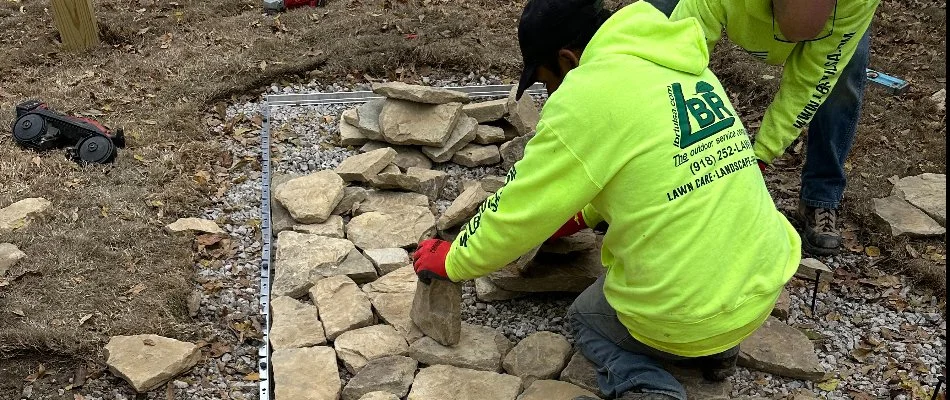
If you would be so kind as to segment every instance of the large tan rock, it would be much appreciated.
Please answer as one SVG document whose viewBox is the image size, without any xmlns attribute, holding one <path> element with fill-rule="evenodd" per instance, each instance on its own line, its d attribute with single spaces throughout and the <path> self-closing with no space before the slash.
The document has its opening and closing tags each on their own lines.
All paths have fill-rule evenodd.
<svg viewBox="0 0 950 400">
<path fill-rule="evenodd" d="M 400 400 L 400 397 L 388 392 L 378 391 L 372 392 L 366 394 L 359 398 L 359 400 Z"/>
<path fill-rule="evenodd" d="M 447 173 L 440 171 L 410 167 L 405 172 L 401 172 L 397 167 L 393 173 L 380 173 L 377 178 L 373 183 L 376 188 L 383 189 L 400 189 L 414 192 L 422 194 L 432 200 L 438 199 L 449 177 Z"/>
<path fill-rule="evenodd" d="M 372 311 L 372 306 L 368 298 L 351 278 L 343 275 L 320 279 L 309 291 L 311 299 L 320 312 L 324 330 L 328 339 L 332 341 L 341 334 L 347 331 L 372 325 L 375 323 L 375 317 Z"/>
<path fill-rule="evenodd" d="M 335 351 L 329 347 L 315 347 L 278 350 L 274 351 L 271 358 L 271 363 L 273 374 L 274 400 L 339 400 L 342 384 L 337 367 Z"/>
<path fill-rule="evenodd" d="M 358 124 L 358 113 L 356 109 L 352 109 L 344 111 L 343 116 L 339 122 L 340 142 L 341 146 L 360 146 L 368 142 L 369 138 L 353 123 L 348 121 L 353 121 Z"/>
<path fill-rule="evenodd" d="M 356 186 L 350 187 L 344 187 L 343 196 L 341 200 L 334 209 L 332 213 L 334 215 L 352 215 L 358 208 L 360 203 L 366 199 L 367 194 L 367 190 L 364 188 Z"/>
<path fill-rule="evenodd" d="M 382 148 L 392 148 L 398 152 L 392 163 L 399 167 L 402 171 L 412 167 L 427 169 L 431 169 L 433 165 L 431 160 L 420 151 L 417 147 L 409 146 L 395 145 L 384 142 L 377 141 L 373 141 L 367 143 L 360 148 L 360 152 L 367 152 Z"/>
<path fill-rule="evenodd" d="M 295 224 L 293 228 L 294 232 L 305 233 L 309 235 L 317 235 L 335 238 L 338 239 L 342 239 L 346 236 L 346 232 L 343 228 L 343 217 L 336 215 L 331 215 L 327 220 L 317 224 Z"/>
<path fill-rule="evenodd" d="M 560 238 L 551 242 L 545 242 L 541 247 L 539 253 L 566 254 L 596 250 L 597 248 L 598 239 L 595 233 L 590 229 L 586 229 L 572 235 Z"/>
<path fill-rule="evenodd" d="M 790 295 L 787 289 L 783 288 L 781 293 L 772 310 L 771 315 L 783 321 L 787 320 L 789 316 L 791 305 L 791 300 Z"/>
<path fill-rule="evenodd" d="M 343 239 L 337 239 L 324 236 L 304 234 L 290 231 L 286 231 L 279 234 L 276 246 L 275 263 L 275 272 L 272 290 L 273 296 L 281 296 L 285 295 L 297 298 L 304 296 L 315 281 L 321 278 L 341 274 L 338 268 L 355 247 L 350 241 Z"/>
<path fill-rule="evenodd" d="M 297 223 L 291 216 L 288 210 L 276 200 L 276 190 L 271 190 L 271 197 L 270 201 L 271 209 L 271 231 L 274 238 L 278 237 L 279 233 L 284 231 L 291 230 Z M 274 174 L 271 183 L 271 188 L 275 188 L 298 176 L 281 174 Z"/>
<path fill-rule="evenodd" d="M 562 381 L 571 383 L 583 389 L 600 395 L 597 379 L 597 373 L 596 366 L 583 355 L 580 351 L 576 351 L 570 359 L 568 363 L 561 373 L 559 379 Z"/>
<path fill-rule="evenodd" d="M 408 351 L 408 344 L 404 336 L 398 332 L 391 325 L 374 325 L 345 332 L 336 338 L 334 345 L 338 356 L 348 371 L 355 374 L 365 366 L 369 361 L 388 356 L 406 355 Z"/>
<path fill-rule="evenodd" d="M 469 95 L 463 92 L 443 88 L 417 85 L 412 85 L 401 82 L 387 82 L 385 83 L 374 83 L 372 86 L 372 92 L 394 99 L 400 99 L 419 103 L 434 104 L 442 104 L 455 102 L 462 103 L 468 103 L 470 99 Z"/>
<path fill-rule="evenodd" d="M 415 360 L 404 356 L 388 356 L 369 361 L 347 384 L 343 391 L 342 400 L 357 400 L 366 394 L 381 391 L 393 394 L 398 398 L 406 396 L 412 383 L 418 364 Z"/>
<path fill-rule="evenodd" d="M 352 181 L 367 182 L 378 174 L 395 159 L 397 152 L 391 148 L 382 148 L 377 150 L 351 156 L 343 160 L 337 167 L 335 171 L 343 180 L 348 182 Z"/>
<path fill-rule="evenodd" d="M 554 380 L 536 380 L 531 383 L 525 382 L 528 386 L 522 394 L 516 399 L 521 400 L 573 400 L 577 397 L 582 396 L 587 396 L 593 398 L 598 398 L 597 394 L 570 383 Z"/>
<path fill-rule="evenodd" d="M 883 199 L 872 199 L 873 207 L 876 215 L 890 227 L 893 236 L 924 237 L 942 235 L 946 233 L 946 229 L 924 212 L 905 201 L 895 196 L 891 196 Z"/>
<path fill-rule="evenodd" d="M 396 192 L 374 190 L 366 191 L 365 197 L 360 203 L 355 215 L 371 212 L 391 213 L 404 208 L 413 207 L 418 207 L 429 208 L 429 200 L 427 196 L 418 193 Z"/>
<path fill-rule="evenodd" d="M 473 141 L 475 143 L 484 145 L 495 144 L 499 144 L 505 142 L 506 140 L 504 129 L 495 126 L 487 125 L 479 125 L 476 129 L 476 135 Z"/>
<path fill-rule="evenodd" d="M 342 199 L 343 195 L 344 181 L 333 171 L 326 170 L 292 179 L 276 187 L 276 198 L 280 204 L 286 208 L 296 222 L 307 224 L 324 222 Z"/>
<path fill-rule="evenodd" d="M 503 367 L 507 373 L 521 377 L 526 385 L 530 385 L 534 381 L 538 379 L 552 379 L 557 377 L 564 368 L 571 354 L 571 345 L 564 336 L 553 332 L 539 331 L 528 336 L 515 345 L 504 358 Z"/>
<path fill-rule="evenodd" d="M 456 367 L 448 365 L 434 365 L 423 369 L 418 373 L 408 396 L 408 400 L 515 400 L 521 390 L 522 384 L 521 379 L 515 376 L 499 374 L 494 372 L 482 371 Z"/>
<path fill-rule="evenodd" d="M 552 254 L 539 254 L 522 267 L 515 263 L 510 264 L 502 269 L 487 276 L 494 284 L 505 290 L 517 292 L 581 292 L 589 286 L 601 275 L 605 272 L 599 250 L 589 251 L 564 255 Z M 599 241 L 596 247 L 600 248 Z"/>
<path fill-rule="evenodd" d="M 326 344 L 326 338 L 323 325 L 319 319 L 318 309 L 312 305 L 305 304 L 287 296 L 282 296 L 273 299 L 270 303 L 273 321 L 269 337 L 273 349 L 281 349 L 307 347 Z"/>
<path fill-rule="evenodd" d="M 107 364 L 111 372 L 125 380 L 139 393 L 144 393 L 158 387 L 173 378 L 190 369 L 198 362 L 201 357 L 200 349 L 197 345 L 160 336 L 150 335 L 120 336 L 112 336 L 104 348 Z"/>
<path fill-rule="evenodd" d="M 498 146 L 492 145 L 487 145 L 469 144 L 457 151 L 452 158 L 452 162 L 468 167 L 475 167 L 493 165 L 499 163 L 501 159 Z"/>
<path fill-rule="evenodd" d="M 413 323 L 427 336 L 445 346 L 451 346 L 459 343 L 461 328 L 461 314 L 462 288 L 461 284 L 436 279 L 432 279 L 429 283 L 421 282 L 417 284 L 410 316 Z"/>
<path fill-rule="evenodd" d="M 475 280 L 476 297 L 479 301 L 486 302 L 504 301 L 514 299 L 522 296 L 523 293 L 504 290 L 495 285 L 488 277 L 480 277 Z"/>
<path fill-rule="evenodd" d="M 26 198 L 0 209 L 0 234 L 7 233 L 25 227 L 34 218 L 40 215 L 48 209 L 52 203 L 48 200 L 44 198 Z"/>
<path fill-rule="evenodd" d="M 463 114 L 461 110 L 461 103 L 452 103 L 433 105 L 418 103 L 401 100 L 387 99 L 384 104 L 379 119 L 382 134 L 386 142 L 403 145 L 443 146 L 449 138 Z"/>
<path fill-rule="evenodd" d="M 821 366 L 812 344 L 802 332 L 789 326 L 772 316 L 765 323 L 740 345 L 739 365 L 752 369 L 790 378 L 816 381 L 821 379 L 825 376 L 825 372 Z"/>
<path fill-rule="evenodd" d="M 516 100 L 516 94 L 517 88 L 513 88 L 509 95 L 508 102 L 508 116 L 505 118 L 513 125 L 520 135 L 525 135 L 534 131 L 540 119 L 540 113 L 531 95 L 527 93 L 523 94 L 520 100 Z"/>
<path fill-rule="evenodd" d="M 455 153 L 473 140 L 476 134 L 477 123 L 474 119 L 467 117 L 462 117 L 458 122 L 448 138 L 440 146 L 425 146 L 421 148 L 422 153 L 429 157 L 432 161 L 440 163 L 450 161 Z"/>
<path fill-rule="evenodd" d="M 345 237 L 344 222 L 343 218 L 338 215 L 331 215 L 327 220 L 322 223 L 314 224 L 295 224 L 293 227 L 293 231 L 306 234 L 310 234 L 324 236 L 333 238 L 342 239 Z"/>
<path fill-rule="evenodd" d="M 462 323 L 460 341 L 455 346 L 443 346 L 430 337 L 424 337 L 411 344 L 409 352 L 410 356 L 423 364 L 432 365 L 442 364 L 487 371 L 501 371 L 502 360 L 511 348 L 511 342 L 500 333 L 491 328 Z"/>
<path fill-rule="evenodd" d="M 416 246 L 420 241 L 432 237 L 435 232 L 435 218 L 428 208 L 418 207 L 408 207 L 394 210 L 389 213 L 377 212 L 367 212 L 352 218 L 347 226 L 347 236 L 359 249 L 373 249 L 398 247 L 402 248 Z"/>
<path fill-rule="evenodd" d="M 514 166 L 516 162 L 521 160 L 524 156 L 525 149 L 527 144 L 534 135 L 534 133 L 517 137 L 499 146 L 500 156 L 502 160 L 501 167 L 507 170 Z"/>
<path fill-rule="evenodd" d="M 411 264 L 383 276 L 378 280 L 363 286 L 363 290 L 371 300 L 374 308 L 382 320 L 391 325 L 411 343 L 423 336 L 420 330 L 412 323 L 410 314 L 416 286 L 418 280 Z"/>
<path fill-rule="evenodd" d="M 824 282 L 832 280 L 834 273 L 829 267 L 817 259 L 811 258 L 802 258 L 795 275 L 797 277 L 814 281 L 816 278 Z"/>
<path fill-rule="evenodd" d="M 21 251 L 18 247 L 10 243 L 0 243 L 0 277 L 3 277 L 8 271 L 12 267 L 25 257 L 27 255 Z"/>
<path fill-rule="evenodd" d="M 401 248 L 386 248 L 382 249 L 368 249 L 363 252 L 376 268 L 379 275 L 382 276 L 406 266 L 410 264 L 411 260 L 407 251 Z"/>
<path fill-rule="evenodd" d="M 371 140 L 381 140 L 383 139 L 380 123 L 380 116 L 386 99 L 373 99 L 359 106 L 356 110 L 355 119 L 353 119 L 354 114 L 344 114 L 343 116 L 346 121 L 358 128 L 365 137 Z"/>
<path fill-rule="evenodd" d="M 174 222 L 165 226 L 165 230 L 170 233 L 191 232 L 195 232 L 217 234 L 225 234 L 225 231 L 220 228 L 215 222 L 210 220 L 197 218 L 180 218 Z"/>
<path fill-rule="evenodd" d="M 480 185 L 473 185 L 461 193 L 450 205 L 444 212 L 437 222 L 437 228 L 440 230 L 446 230 L 457 226 L 466 222 L 476 214 L 479 207 L 491 194 L 482 189 Z"/>
<path fill-rule="evenodd" d="M 906 201 L 924 212 L 929 216 L 935 220 L 942 226 L 946 226 L 946 175 L 942 174 L 925 173 L 920 175 L 901 178 L 894 186 L 891 194 Z"/>
<path fill-rule="evenodd" d="M 478 123 L 482 123 L 496 121 L 504 118 L 508 111 L 508 99 L 497 99 L 499 100 L 494 100 L 465 104 L 462 109 L 465 114 L 470 117 L 476 119 Z"/>
</svg>

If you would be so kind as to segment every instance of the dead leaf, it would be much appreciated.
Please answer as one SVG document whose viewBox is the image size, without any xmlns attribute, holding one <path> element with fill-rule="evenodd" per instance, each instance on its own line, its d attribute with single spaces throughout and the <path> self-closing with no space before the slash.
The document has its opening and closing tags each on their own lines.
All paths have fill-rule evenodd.
<svg viewBox="0 0 950 400">
<path fill-rule="evenodd" d="M 29 383 L 32 383 L 39 379 L 40 379 L 46 375 L 46 367 L 42 364 L 38 364 L 37 371 L 34 373 L 27 376 L 24 380 Z"/>
<path fill-rule="evenodd" d="M 92 318 L 93 314 L 89 314 L 82 316 L 79 320 L 79 326 L 81 326 L 85 323 L 90 319 Z"/>
<path fill-rule="evenodd" d="M 244 377 L 244 380 L 249 381 L 259 381 L 260 379 L 260 375 L 257 371 L 252 373 L 248 374 Z"/>
<path fill-rule="evenodd" d="M 218 341 L 216 341 L 211 343 L 211 347 L 210 351 L 213 358 L 217 358 L 221 356 L 226 353 L 230 352 L 231 348 L 227 343 Z"/>
<path fill-rule="evenodd" d="M 919 258 L 920 254 L 909 244 L 908 243 L 905 247 L 905 248 L 911 258 Z"/>
<path fill-rule="evenodd" d="M 143 339 L 143 344 L 147 346 L 154 346 L 157 344 L 151 339 Z"/>
<path fill-rule="evenodd" d="M 851 352 L 851 356 L 856 360 L 861 363 L 865 363 L 870 355 L 873 354 L 873 350 L 866 348 L 860 347 L 855 349 Z"/>
<path fill-rule="evenodd" d="M 142 282 L 131 287 L 128 291 L 123 294 L 127 295 L 136 295 L 146 289 L 146 287 Z"/>
<path fill-rule="evenodd" d="M 882 254 L 879 248 L 875 246 L 868 246 L 864 249 L 866 254 L 870 257 L 878 257 Z"/>
<path fill-rule="evenodd" d="M 147 119 L 146 120 L 142 120 L 143 123 L 147 125 L 156 125 L 159 123 L 155 120 Z"/>
<path fill-rule="evenodd" d="M 15 308 L 10 311 L 13 313 L 13 314 L 21 317 L 25 317 L 25 314 L 23 310 L 18 308 Z"/>
<path fill-rule="evenodd" d="M 836 390 L 839 385 L 840 381 L 837 379 L 830 379 L 825 381 L 817 383 L 816 386 L 822 390 L 830 392 Z"/>
</svg>

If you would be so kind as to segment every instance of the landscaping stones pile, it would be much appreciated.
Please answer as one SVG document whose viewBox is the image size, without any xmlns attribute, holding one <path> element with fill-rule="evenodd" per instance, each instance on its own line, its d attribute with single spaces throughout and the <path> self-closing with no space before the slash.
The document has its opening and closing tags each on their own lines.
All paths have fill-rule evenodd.
<svg viewBox="0 0 950 400">
<path fill-rule="evenodd" d="M 431 168 L 433 163 L 451 162 L 468 167 L 491 166 L 503 162 L 509 166 L 516 161 L 540 118 L 538 108 L 530 95 L 526 94 L 519 100 L 514 99 L 514 90 L 507 98 L 473 103 L 466 93 L 440 88 L 392 82 L 373 85 L 373 91 L 386 97 L 372 100 L 356 108 L 344 111 L 339 122 L 340 144 L 344 146 L 363 146 L 360 151 L 369 153 L 381 148 L 388 148 L 395 151 L 374 158 L 372 175 L 382 172 L 373 186 L 384 188 L 399 188 L 423 193 L 428 188 L 430 197 L 436 197 L 445 181 L 444 175 L 423 172 Z M 367 176 L 353 176 L 354 180 L 369 181 Z"/>
</svg>

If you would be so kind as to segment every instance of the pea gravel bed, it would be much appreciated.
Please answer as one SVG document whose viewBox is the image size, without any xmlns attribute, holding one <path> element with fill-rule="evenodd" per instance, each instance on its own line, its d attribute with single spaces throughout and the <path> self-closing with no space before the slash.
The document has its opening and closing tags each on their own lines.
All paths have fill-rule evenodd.
<svg viewBox="0 0 950 400">
<path fill-rule="evenodd" d="M 946 361 L 946 321 L 943 300 L 917 289 L 903 278 L 885 279 L 873 267 L 874 259 L 863 255 L 847 254 L 821 259 L 837 273 L 831 285 L 822 284 L 814 316 L 810 312 L 811 284 L 794 278 L 790 285 L 791 307 L 788 323 L 809 335 L 830 378 L 818 383 L 787 379 L 742 368 L 730 379 L 734 386 L 733 395 L 779 398 L 804 390 L 820 398 L 843 399 L 859 397 L 905 399 L 928 397 Z M 214 339 L 227 343 L 227 352 L 212 351 L 211 357 L 169 385 L 176 398 L 199 399 L 257 399 L 256 356 L 260 342 L 249 336 L 237 343 L 241 333 L 233 327 L 250 321 L 250 334 L 263 323 L 258 314 L 260 250 L 260 198 L 259 141 L 254 138 L 259 130 L 245 132 L 245 137 L 229 137 L 223 126 L 213 126 L 211 130 L 222 134 L 235 163 L 227 178 L 233 183 L 202 216 L 218 221 L 234 241 L 236 253 L 221 262 L 197 263 L 196 291 L 201 294 L 196 322 Z M 357 104 L 273 107 L 271 111 L 273 172 L 300 174 L 335 168 L 344 158 L 357 153 L 358 149 L 338 147 L 338 125 L 341 112 Z M 557 293 L 539 294 L 508 301 L 486 303 L 476 300 L 473 283 L 467 282 L 463 294 L 463 321 L 495 328 L 515 342 L 537 331 L 554 331 L 574 340 L 564 315 L 576 294 Z M 498 167 L 469 168 L 445 162 L 434 167 L 451 175 L 442 197 L 434 203 L 440 213 L 458 193 L 463 180 L 505 173 Z M 126 384 L 109 374 L 85 384 L 86 400 L 138 398 Z M 368 90 L 368 86 L 308 84 L 283 87 L 271 86 L 267 94 Z M 426 84 L 444 86 L 501 84 L 498 78 L 469 76 L 458 79 L 423 79 Z M 241 113 L 251 119 L 261 110 L 262 100 L 230 106 L 227 111 L 228 120 Z M 772 191 L 778 204 L 795 202 L 786 192 Z M 143 395 L 147 399 L 166 399 L 165 389 Z M 340 373 L 346 381 L 350 374 Z"/>
</svg>

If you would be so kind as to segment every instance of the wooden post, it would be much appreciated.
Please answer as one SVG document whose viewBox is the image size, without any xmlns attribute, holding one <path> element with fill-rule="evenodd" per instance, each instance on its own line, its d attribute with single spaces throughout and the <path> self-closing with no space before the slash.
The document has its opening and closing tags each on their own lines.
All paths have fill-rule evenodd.
<svg viewBox="0 0 950 400">
<path fill-rule="evenodd" d="M 93 0 L 52 0 L 53 13 L 55 25 L 60 34 L 62 42 L 66 49 L 72 51 L 83 51 L 95 47 L 99 43 L 97 22 L 94 16 Z"/>
</svg>

